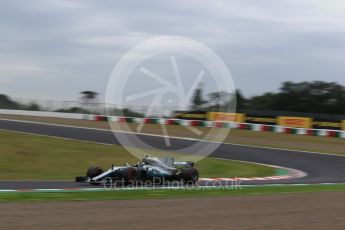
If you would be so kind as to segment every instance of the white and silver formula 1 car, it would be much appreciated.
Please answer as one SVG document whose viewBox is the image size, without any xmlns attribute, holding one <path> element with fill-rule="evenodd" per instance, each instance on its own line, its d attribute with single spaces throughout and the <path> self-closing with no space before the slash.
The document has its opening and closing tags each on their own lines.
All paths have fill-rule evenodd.
<svg viewBox="0 0 345 230">
<path fill-rule="evenodd" d="M 84 183 L 97 184 L 107 183 L 110 179 L 112 182 L 117 181 L 131 182 L 140 181 L 156 181 L 157 179 L 162 182 L 163 181 L 181 181 L 185 183 L 196 183 L 199 178 L 199 174 L 198 170 L 194 168 L 194 162 L 176 162 L 174 158 L 161 158 L 151 157 L 147 155 L 139 162 L 135 165 L 132 166 L 126 163 L 124 166 L 113 166 L 109 169 L 105 171 L 99 167 L 90 167 L 87 172 L 86 176 L 80 177 L 76 177 L 76 182 Z"/>
</svg>

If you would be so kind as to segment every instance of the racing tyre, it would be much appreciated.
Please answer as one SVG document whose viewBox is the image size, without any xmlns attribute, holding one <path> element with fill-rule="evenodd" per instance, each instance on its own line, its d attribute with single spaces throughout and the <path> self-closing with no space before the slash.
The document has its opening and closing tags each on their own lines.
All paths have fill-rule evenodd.
<svg viewBox="0 0 345 230">
<path fill-rule="evenodd" d="M 198 181 L 199 177 L 199 173 L 196 169 L 192 168 L 184 168 L 186 169 L 182 169 L 181 173 L 181 177 L 184 183 L 191 183 L 195 184 Z"/>
<path fill-rule="evenodd" d="M 92 178 L 97 176 L 103 173 L 104 171 L 103 172 L 102 168 L 98 167 L 90 167 L 87 172 L 87 177 Z"/>
</svg>

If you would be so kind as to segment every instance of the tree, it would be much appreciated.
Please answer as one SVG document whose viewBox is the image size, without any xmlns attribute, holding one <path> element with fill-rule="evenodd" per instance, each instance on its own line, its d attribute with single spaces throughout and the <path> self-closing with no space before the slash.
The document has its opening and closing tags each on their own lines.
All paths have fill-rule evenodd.
<svg viewBox="0 0 345 230">
<path fill-rule="evenodd" d="M 13 101 L 7 96 L 3 94 L 0 94 L 0 108 L 7 109 L 17 109 L 19 108 L 19 104 L 17 102 Z"/>
<path fill-rule="evenodd" d="M 231 94 L 227 92 L 223 91 L 219 91 L 221 92 L 215 92 L 208 94 L 209 100 L 209 104 L 213 106 L 219 106 L 224 105 L 229 102 L 229 101 L 231 98 Z"/>
<path fill-rule="evenodd" d="M 237 109 L 245 109 L 248 105 L 248 100 L 243 96 L 242 92 L 238 89 L 237 88 L 236 93 Z"/>
<path fill-rule="evenodd" d="M 35 103 L 34 104 L 33 102 L 29 104 L 26 108 L 27 110 L 34 111 L 40 111 L 41 109 L 39 105 Z"/>
<path fill-rule="evenodd" d="M 267 110 L 288 111 L 297 112 L 318 113 L 341 114 L 345 114 L 345 87 L 337 83 L 333 82 L 314 81 L 312 82 L 301 82 L 297 83 L 291 82 L 283 82 L 278 93 L 266 93 L 262 95 L 253 97 L 248 100 L 248 109 Z"/>
<path fill-rule="evenodd" d="M 192 109 L 195 110 L 199 109 L 206 103 L 208 102 L 203 99 L 203 93 L 202 84 L 198 84 L 200 85 L 195 89 L 194 94 L 192 98 Z"/>
<path fill-rule="evenodd" d="M 345 88 L 337 83 L 331 82 L 313 81 L 315 82 L 303 82 L 299 83 L 287 82 L 283 83 L 279 93 L 278 93 L 274 107 L 274 109 L 279 110 L 284 110 L 301 112 L 322 113 L 328 113 L 345 114 L 344 102 L 345 98 Z"/>
<path fill-rule="evenodd" d="M 272 110 L 274 106 L 275 102 L 275 97 L 277 96 L 273 93 L 266 93 L 260 96 L 256 96 L 252 97 L 249 101 L 250 107 L 249 105 L 249 109 L 264 110 Z"/>
<path fill-rule="evenodd" d="M 84 91 L 79 94 L 82 94 L 82 98 L 84 101 L 88 101 L 96 99 L 96 98 L 98 94 L 97 92 L 91 91 Z"/>
<path fill-rule="evenodd" d="M 95 108 L 95 105 L 97 105 L 97 99 L 98 93 L 93 91 L 84 91 L 80 93 L 82 95 L 81 100 L 84 107 L 84 111 L 95 111 L 96 113 L 97 108 Z"/>
</svg>

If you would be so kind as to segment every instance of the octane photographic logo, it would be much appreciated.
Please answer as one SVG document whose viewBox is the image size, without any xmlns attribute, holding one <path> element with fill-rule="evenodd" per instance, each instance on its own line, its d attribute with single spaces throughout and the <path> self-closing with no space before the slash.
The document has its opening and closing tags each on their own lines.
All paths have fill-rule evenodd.
<svg viewBox="0 0 345 230">
<path fill-rule="evenodd" d="M 243 190 L 242 184 L 242 180 L 237 178 L 231 180 L 221 181 L 208 181 L 201 186 L 191 182 L 184 183 L 183 180 L 179 181 L 178 180 L 174 181 L 166 180 L 163 178 L 158 177 L 148 181 L 138 181 L 130 182 L 123 180 L 125 179 L 119 180 L 114 180 L 110 176 L 102 183 L 104 190 L 114 190 L 121 189 L 136 190 L 140 190 L 144 189 L 146 190 L 153 189 L 151 190 L 158 189 L 171 189 L 190 190 L 188 189 L 197 190 L 207 190 L 214 189 L 219 190 L 217 189 L 226 190 Z"/>
<path fill-rule="evenodd" d="M 212 122 L 204 121 L 202 127 L 195 126 L 190 120 L 179 121 L 179 126 L 167 126 L 166 119 L 177 113 L 190 113 L 193 109 L 193 113 L 202 113 L 206 116 L 205 111 L 211 108 L 213 112 L 227 112 L 236 113 L 236 89 L 230 71 L 222 60 L 212 50 L 202 43 L 188 38 L 176 36 L 162 36 L 147 40 L 131 49 L 119 60 L 112 72 L 108 82 L 106 94 L 106 115 L 114 119 L 108 119 L 111 128 L 118 141 L 132 154 L 140 160 L 144 154 L 162 157 L 174 157 L 180 160 L 198 161 L 211 154 L 224 141 L 231 128 L 214 128 Z M 134 118 L 128 119 L 134 123 L 119 122 L 115 117 L 136 117 L 137 114 L 142 114 L 148 118 L 157 118 L 155 127 L 150 124 L 147 132 L 145 128 L 146 124 L 144 118 Z M 153 128 L 161 133 L 155 133 L 163 138 L 150 138 L 138 133 L 151 132 Z M 179 141 L 171 136 L 179 136 L 196 138 L 201 141 Z M 212 93 L 212 100 L 206 102 L 206 96 Z M 137 133 L 129 136 L 127 132 Z M 184 154 L 176 154 L 177 151 Z"/>
</svg>

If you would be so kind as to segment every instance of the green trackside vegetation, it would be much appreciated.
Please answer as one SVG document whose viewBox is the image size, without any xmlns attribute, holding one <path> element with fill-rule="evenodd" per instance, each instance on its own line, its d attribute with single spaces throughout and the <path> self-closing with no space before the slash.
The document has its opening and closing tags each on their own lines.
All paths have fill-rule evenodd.
<svg viewBox="0 0 345 230">
<path fill-rule="evenodd" d="M 90 165 L 97 165 L 106 168 L 110 167 L 112 163 L 118 164 L 129 163 L 135 163 L 139 161 L 126 151 L 123 147 L 115 145 L 112 146 L 60 139 L 20 133 L 4 131 L 0 131 L 0 180 L 73 180 L 75 176 L 82 176 Z M 257 177 L 275 175 L 278 171 L 273 168 L 261 165 L 227 160 L 221 160 L 210 158 L 206 158 L 196 164 L 201 177 Z"/>
<path fill-rule="evenodd" d="M 57 201 L 69 201 L 114 200 L 128 200 L 151 199 L 178 198 L 216 197 L 223 196 L 250 195 L 267 195 L 278 194 L 301 193 L 326 192 L 334 192 L 338 191 L 345 192 L 345 184 L 340 184 L 336 185 L 292 185 L 270 186 L 264 186 L 242 187 L 242 189 L 232 189 L 218 188 L 200 189 L 170 190 L 165 189 L 153 190 L 154 189 L 146 190 L 136 190 L 104 191 L 77 191 L 55 192 L 0 192 L 0 202 L 39 202 L 48 201 L 52 202 Z"/>
</svg>

